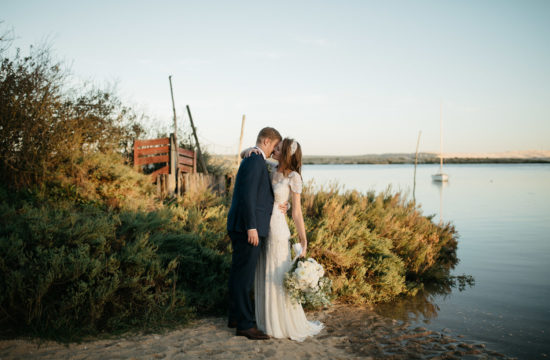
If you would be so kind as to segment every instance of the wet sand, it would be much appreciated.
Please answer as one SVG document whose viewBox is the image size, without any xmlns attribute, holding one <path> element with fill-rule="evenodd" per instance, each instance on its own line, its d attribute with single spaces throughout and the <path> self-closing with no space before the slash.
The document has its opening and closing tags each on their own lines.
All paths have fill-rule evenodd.
<svg viewBox="0 0 550 360">
<path fill-rule="evenodd" d="M 253 341 L 234 335 L 235 330 L 227 328 L 225 318 L 207 318 L 196 320 L 187 326 L 161 334 L 135 335 L 124 336 L 118 339 L 96 340 L 66 345 L 53 342 L 45 342 L 41 344 L 27 340 L 10 340 L 0 341 L 0 360 L 15 359 L 280 359 L 308 359 L 312 358 L 331 359 L 512 359 L 503 354 L 487 349 L 484 343 L 465 341 L 448 336 L 445 332 L 434 332 L 421 327 L 412 327 L 407 323 L 383 317 L 368 309 L 343 305 L 337 305 L 329 309 L 308 314 L 308 318 L 322 321 L 326 327 L 320 334 L 301 343 L 285 339 L 272 339 L 264 341 Z"/>
</svg>

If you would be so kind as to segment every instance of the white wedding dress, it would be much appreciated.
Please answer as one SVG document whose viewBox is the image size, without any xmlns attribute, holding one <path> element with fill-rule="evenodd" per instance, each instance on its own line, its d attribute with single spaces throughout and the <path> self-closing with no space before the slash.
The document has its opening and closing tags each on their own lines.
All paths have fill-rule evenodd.
<svg viewBox="0 0 550 360">
<path fill-rule="evenodd" d="M 298 341 L 302 341 L 306 338 L 317 334 L 322 330 L 323 324 L 319 322 L 308 321 L 301 305 L 294 303 L 286 293 L 283 283 L 285 273 L 289 271 L 292 265 L 289 240 L 291 234 L 284 214 L 277 207 L 289 199 L 290 191 L 301 193 L 302 187 L 301 176 L 296 172 L 292 172 L 286 177 L 275 169 L 271 173 L 272 183 L 274 194 L 274 205 L 270 222 L 270 230 L 266 241 L 262 242 L 262 247 L 256 268 L 255 281 L 255 315 L 258 329 L 275 338 L 288 338 Z"/>
</svg>

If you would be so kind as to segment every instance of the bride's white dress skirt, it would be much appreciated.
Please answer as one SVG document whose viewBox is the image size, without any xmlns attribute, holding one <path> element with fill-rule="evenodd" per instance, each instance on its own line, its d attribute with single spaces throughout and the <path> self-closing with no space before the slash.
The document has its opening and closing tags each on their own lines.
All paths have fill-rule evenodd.
<svg viewBox="0 0 550 360">
<path fill-rule="evenodd" d="M 317 321 L 308 321 L 301 305 L 293 302 L 286 292 L 283 285 L 285 273 L 289 271 L 292 265 L 289 240 L 290 234 L 285 215 L 278 209 L 278 205 L 289 198 L 290 185 L 295 192 L 301 192 L 301 179 L 298 173 L 291 173 L 288 178 L 279 173 L 275 173 L 273 181 L 273 186 L 275 201 L 270 224 L 270 231 L 266 240 L 261 245 L 262 247 L 256 268 L 255 283 L 255 315 L 258 329 L 275 338 L 288 338 L 298 341 L 304 341 L 307 337 L 317 335 L 323 328 L 323 324 Z"/>
</svg>

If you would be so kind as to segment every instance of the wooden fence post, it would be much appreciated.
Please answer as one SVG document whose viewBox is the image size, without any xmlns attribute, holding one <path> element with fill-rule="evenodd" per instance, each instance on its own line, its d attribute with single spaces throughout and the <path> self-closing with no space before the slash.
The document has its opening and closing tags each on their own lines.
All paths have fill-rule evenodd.
<svg viewBox="0 0 550 360">
<path fill-rule="evenodd" d="M 137 146 L 136 145 L 135 139 L 134 138 L 132 149 L 133 147 L 133 155 L 134 159 L 133 160 L 134 168 L 137 169 L 139 168 L 138 161 L 138 155 L 139 155 Z"/>
<path fill-rule="evenodd" d="M 203 173 L 208 174 L 208 172 L 203 156 L 198 139 L 197 135 L 192 116 L 190 110 L 189 105 L 186 105 L 187 110 L 189 117 L 193 133 L 195 140 L 198 153 L 198 156 Z"/>
<path fill-rule="evenodd" d="M 169 169 L 168 180 L 166 185 L 167 194 L 172 195 L 176 194 L 176 187 L 177 183 L 176 179 L 178 163 L 178 151 L 175 136 L 172 132 L 170 135 L 169 165 Z"/>
<path fill-rule="evenodd" d="M 239 164 L 241 159 L 240 158 L 240 154 L 242 150 L 242 144 L 244 131 L 245 121 L 245 116 L 243 113 L 242 119 L 240 136 L 239 145 L 237 156 L 237 161 L 236 159 L 237 164 Z"/>
</svg>

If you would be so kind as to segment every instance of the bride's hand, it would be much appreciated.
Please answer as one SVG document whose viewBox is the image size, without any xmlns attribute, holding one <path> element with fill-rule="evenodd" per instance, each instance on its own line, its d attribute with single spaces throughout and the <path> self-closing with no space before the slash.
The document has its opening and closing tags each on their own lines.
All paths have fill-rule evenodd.
<svg viewBox="0 0 550 360">
<path fill-rule="evenodd" d="M 255 148 L 256 147 L 252 147 L 246 149 L 241 152 L 241 158 L 246 158 L 250 157 L 253 153 L 256 154 L 261 154 L 259 149 Z"/>
<path fill-rule="evenodd" d="M 302 251 L 300 255 L 300 258 L 305 258 L 306 255 L 307 245 L 303 246 L 302 247 Z"/>
</svg>

